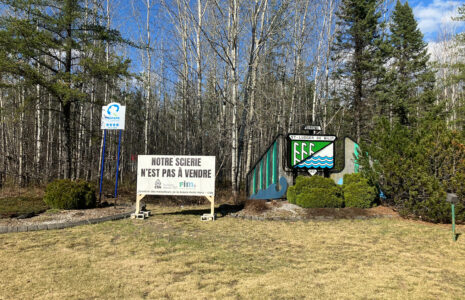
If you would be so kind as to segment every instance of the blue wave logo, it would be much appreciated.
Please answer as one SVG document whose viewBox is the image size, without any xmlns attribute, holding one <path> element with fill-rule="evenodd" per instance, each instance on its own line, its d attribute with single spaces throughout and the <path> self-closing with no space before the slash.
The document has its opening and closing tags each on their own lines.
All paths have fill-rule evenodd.
<svg viewBox="0 0 465 300">
<path fill-rule="evenodd" d="M 296 165 L 295 167 L 300 168 L 310 168 L 308 167 L 317 168 L 332 168 L 334 165 L 334 161 L 333 157 L 329 156 L 314 156 L 307 160 Z"/>
<path fill-rule="evenodd" d="M 111 119 L 119 119 L 118 113 L 120 109 L 120 105 L 116 103 L 112 103 L 110 104 L 109 104 L 105 112 L 106 112 L 105 117 Z"/>
<path fill-rule="evenodd" d="M 116 104 L 114 104 L 110 105 L 107 109 L 107 114 L 112 116 L 116 116 L 118 115 L 117 113 L 119 112 L 120 106 Z"/>
</svg>

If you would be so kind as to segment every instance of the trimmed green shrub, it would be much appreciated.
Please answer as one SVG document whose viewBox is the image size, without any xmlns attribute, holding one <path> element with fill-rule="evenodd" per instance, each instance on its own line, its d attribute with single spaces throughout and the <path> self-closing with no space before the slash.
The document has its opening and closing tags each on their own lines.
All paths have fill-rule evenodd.
<svg viewBox="0 0 465 300">
<path fill-rule="evenodd" d="M 296 194 L 297 195 L 301 193 L 303 188 L 304 188 L 310 185 L 311 183 L 311 177 L 305 176 L 298 176 L 296 179 L 296 184 L 294 185 Z"/>
<path fill-rule="evenodd" d="M 319 176 L 314 176 L 310 177 L 306 176 L 298 176 L 296 180 L 296 184 L 288 189 L 287 196 L 288 202 L 307 208 L 342 207 L 343 205 L 343 200 L 341 197 L 339 188 L 332 179 L 326 178 Z"/>
<path fill-rule="evenodd" d="M 352 184 L 353 183 L 357 183 L 363 180 L 365 178 L 363 178 L 361 173 L 353 173 L 351 174 L 344 174 L 343 179 L 343 186 Z"/>
<path fill-rule="evenodd" d="M 296 204 L 302 207 L 307 208 L 337 208 L 343 206 L 343 199 L 339 195 L 339 190 L 337 187 L 329 188 L 325 188 L 318 187 L 312 188 L 304 189 L 304 192 L 298 195 L 296 199 Z"/>
<path fill-rule="evenodd" d="M 45 192 L 44 201 L 49 207 L 57 209 L 82 209 L 95 207 L 96 203 L 96 198 L 93 185 L 85 181 L 73 181 L 65 179 L 60 180 L 56 180 L 48 184 Z"/>
<path fill-rule="evenodd" d="M 287 191 L 287 198 L 288 202 L 292 204 L 296 204 L 296 200 L 297 194 L 296 196 L 295 186 L 290 186 Z"/>
<path fill-rule="evenodd" d="M 343 178 L 343 193 L 345 205 L 347 207 L 370 208 L 374 202 L 376 198 L 376 188 L 369 184 L 367 179 L 363 178 L 360 173 L 356 173 L 352 174 L 345 174 Z"/>
</svg>

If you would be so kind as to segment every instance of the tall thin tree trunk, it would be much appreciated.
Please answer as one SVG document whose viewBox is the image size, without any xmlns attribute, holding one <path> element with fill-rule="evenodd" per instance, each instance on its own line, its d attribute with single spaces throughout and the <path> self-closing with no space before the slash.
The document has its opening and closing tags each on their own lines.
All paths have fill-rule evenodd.
<svg viewBox="0 0 465 300">
<path fill-rule="evenodd" d="M 80 175 L 82 167 L 82 157 L 83 157 L 82 153 L 83 149 L 82 150 L 83 122 L 83 117 L 84 113 L 83 109 L 83 105 L 81 105 L 79 109 L 79 121 L 77 125 L 78 131 L 76 143 L 77 143 L 77 158 L 75 172 L 76 170 L 76 178 L 80 178 Z"/>
<path fill-rule="evenodd" d="M 294 116 L 296 109 L 296 105 L 300 102 L 301 95 L 297 93 L 297 86 L 301 87 L 300 86 L 301 80 L 301 58 L 304 45 L 304 34 L 306 30 L 307 22 L 307 15 L 309 3 L 310 0 L 306 0 L 304 11 L 302 16 L 302 20 L 300 23 L 300 16 L 297 12 L 297 6 L 299 2 L 296 3 L 295 22 L 295 31 L 294 35 L 296 46 L 294 62 L 294 72 L 291 99 L 290 109 L 288 119 L 288 132 L 292 131 L 294 127 Z M 296 101 L 298 96 L 299 97 L 299 101 Z M 299 20 L 296 18 L 299 17 Z"/>
<path fill-rule="evenodd" d="M 320 54 L 323 41 L 323 37 L 325 30 L 326 25 L 327 27 L 327 14 L 332 15 L 331 8 L 328 12 L 325 8 L 324 10 L 325 12 L 323 19 L 323 23 L 322 28 L 320 32 L 317 49 L 317 59 L 315 71 L 314 75 L 314 79 L 312 105 L 312 115 L 311 122 L 315 124 L 316 124 L 316 114 L 318 102 L 318 78 L 321 65 L 321 56 Z"/>
<path fill-rule="evenodd" d="M 18 141 L 19 145 L 18 144 L 19 149 L 18 150 L 19 154 L 18 161 L 18 169 L 19 185 L 21 188 L 24 184 L 24 164 L 23 160 L 24 160 L 23 146 L 24 136 L 23 137 L 24 129 L 24 94 L 23 87 L 20 87 L 19 96 L 19 104 L 21 111 L 20 116 L 19 137 Z"/>
<path fill-rule="evenodd" d="M 36 139 L 36 144 L 35 165 L 35 172 L 37 175 L 41 173 L 41 168 L 40 161 L 41 163 L 42 141 L 42 117 L 41 119 L 42 114 L 40 104 L 40 86 L 36 84 Z"/>
<path fill-rule="evenodd" d="M 48 98 L 48 106 L 47 127 L 47 133 L 46 154 L 47 175 L 47 180 L 49 180 L 51 176 L 50 172 L 52 169 L 52 142 L 53 144 L 52 138 L 53 140 L 52 131 L 52 101 L 52 97 L 49 93 Z"/>
<path fill-rule="evenodd" d="M 238 133 L 237 110 L 238 103 L 237 94 L 238 87 L 237 64 L 238 31 L 238 0 L 230 0 L 229 13 L 229 48 L 231 61 L 230 70 L 230 102 L 232 106 L 231 127 L 231 135 L 232 139 L 231 144 L 231 181 L 233 198 L 237 199 L 239 187 L 238 184 Z"/>
<path fill-rule="evenodd" d="M 251 62 L 252 65 L 250 79 L 250 103 L 247 118 L 248 129 L 249 128 L 247 145 L 246 158 L 245 172 L 243 172 L 244 178 L 245 180 L 246 173 L 250 170 L 252 159 L 252 149 L 253 141 L 254 125 L 255 105 L 255 101 L 257 78 L 259 52 L 261 45 L 259 45 L 260 42 L 259 33 L 257 32 L 258 28 L 256 28 L 253 32 L 252 36 L 253 40 L 253 45 L 251 48 L 252 54 L 255 55 Z M 257 11 L 256 18 L 261 17 L 260 22 L 260 27 L 263 35 L 265 17 L 265 13 L 267 9 L 268 0 L 266 0 L 260 5 L 261 10 Z M 257 19 L 253 23 L 256 27 L 258 19 Z"/>
<path fill-rule="evenodd" d="M 71 103 L 70 99 L 60 99 L 63 117 L 64 142 L 65 152 L 65 171 L 64 175 L 66 179 L 71 179 L 72 173 L 72 148 L 71 119 Z M 72 52 L 71 47 L 68 47 L 65 54 L 65 73 L 71 75 L 72 69 Z M 67 39 L 70 46 L 72 43 L 72 26 L 71 21 L 66 25 Z M 71 14 L 72 12 L 71 4 L 66 4 L 69 5 L 68 9 L 67 14 Z M 67 80 L 68 87 L 71 87 L 70 79 Z"/>
<path fill-rule="evenodd" d="M 106 29 L 109 30 L 110 30 L 110 0 L 106 0 Z M 108 104 L 109 100 L 109 85 L 108 80 L 109 80 L 108 76 L 106 76 L 105 81 L 104 101 L 105 104 Z M 110 46 L 108 41 L 106 44 L 106 62 L 107 66 L 109 62 L 109 56 Z"/>
<path fill-rule="evenodd" d="M 0 171 L 0 189 L 3 185 L 3 183 L 6 178 L 7 174 L 8 164 L 9 150 L 7 147 L 7 139 L 6 135 L 7 135 L 6 123 L 5 119 L 4 114 L 0 114 L 1 136 L 1 140 L 2 146 L 0 150 L 0 151 L 4 155 L 0 155 L 2 162 L 1 160 Z M 0 111 L 3 111 L 4 107 L 4 105 L 3 90 L 0 90 Z"/>
<path fill-rule="evenodd" d="M 203 17 L 201 0 L 197 0 L 197 16 L 196 39 L 196 51 L 197 85 L 197 100 L 199 124 L 199 148 L 202 154 L 203 152 L 203 111 L 202 90 L 202 68 L 201 61 L 202 63 L 201 56 L 201 42 L 200 38 L 202 26 L 202 19 Z"/>
<path fill-rule="evenodd" d="M 146 59 L 147 57 L 146 66 L 146 83 L 145 90 L 146 94 L 145 103 L 145 112 L 144 135 L 144 152 L 147 156 L 148 152 L 148 146 L 149 140 L 148 142 L 149 132 L 149 113 L 150 109 L 151 89 L 151 52 L 150 47 L 151 43 L 150 28 L 150 16 L 151 0 L 146 0 L 146 32 L 147 36 L 146 47 Z"/>
<path fill-rule="evenodd" d="M 187 22 L 185 14 L 185 4 L 183 4 L 179 7 L 182 7 L 181 16 L 180 22 L 182 23 L 181 28 L 182 56 L 183 54 L 182 81 L 182 109 L 183 113 L 182 114 L 183 118 L 182 122 L 183 126 L 182 125 L 184 135 L 183 140 L 183 145 L 182 154 L 187 154 L 187 151 L 190 150 L 190 119 L 189 117 L 190 113 L 188 109 L 190 105 L 189 106 L 188 89 L 189 72 L 188 57 L 188 43 Z"/>
</svg>

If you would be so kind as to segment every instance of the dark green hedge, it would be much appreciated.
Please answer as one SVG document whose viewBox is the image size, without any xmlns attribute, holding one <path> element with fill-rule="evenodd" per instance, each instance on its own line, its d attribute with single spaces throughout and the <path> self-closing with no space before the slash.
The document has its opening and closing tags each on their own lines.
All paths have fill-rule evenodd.
<svg viewBox="0 0 465 300">
<path fill-rule="evenodd" d="M 96 203 L 96 198 L 94 188 L 91 184 L 85 181 L 73 181 L 65 179 L 60 180 L 55 180 L 47 185 L 45 194 L 44 201 L 50 208 L 61 209 L 82 209 L 95 207 Z"/>
<path fill-rule="evenodd" d="M 296 204 L 302 207 L 307 208 L 336 208 L 343 207 L 343 200 L 340 196 L 340 191 L 338 187 L 328 188 L 318 188 L 313 188 L 305 189 L 304 192 L 298 195 L 296 200 Z"/>
<path fill-rule="evenodd" d="M 298 176 L 296 180 L 296 184 L 288 189 L 287 196 L 288 202 L 307 208 L 319 208 L 332 207 L 334 208 L 343 206 L 343 200 L 341 196 L 340 188 L 335 184 L 333 180 L 319 176 L 314 176 L 310 177 L 306 176 Z"/>
<path fill-rule="evenodd" d="M 363 178 L 360 173 L 356 173 L 352 174 L 345 174 L 343 178 L 343 190 L 344 202 L 346 207 L 369 208 L 373 206 L 375 199 L 376 201 L 377 191 L 375 187 L 370 185 L 367 179 Z"/>
<path fill-rule="evenodd" d="M 381 189 L 386 197 L 385 201 L 388 205 L 395 206 L 402 216 L 413 217 L 427 221 L 449 223 L 451 219 L 451 213 L 450 204 L 445 201 L 447 192 L 457 193 L 460 202 L 456 205 L 456 216 L 458 222 L 465 222 L 465 138 L 462 132 L 452 130 L 444 120 L 446 118 L 426 118 L 413 125 L 407 126 L 396 122 L 392 123 L 385 119 L 380 120 L 370 135 L 369 143 L 362 144 L 362 156 L 360 160 L 364 176 Z"/>
</svg>

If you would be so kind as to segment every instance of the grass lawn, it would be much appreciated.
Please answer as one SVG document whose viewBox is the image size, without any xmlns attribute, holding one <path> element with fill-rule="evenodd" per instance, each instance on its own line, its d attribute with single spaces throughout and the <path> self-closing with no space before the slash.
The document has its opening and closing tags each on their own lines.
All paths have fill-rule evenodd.
<svg viewBox="0 0 465 300">
<path fill-rule="evenodd" d="M 30 214 L 37 214 L 43 212 L 47 210 L 47 206 L 43 201 L 42 197 L 20 196 L 10 196 L 8 197 L 0 197 L 0 218 L 5 218 L 18 216 Z"/>
<path fill-rule="evenodd" d="M 152 207 L 155 215 L 146 220 L 125 220 L 82 226 L 63 230 L 0 234 L 0 299 L 82 299 L 105 298 L 136 299 L 180 298 L 187 299 L 210 298 L 285 299 L 306 298 L 327 299 L 342 298 L 453 299 L 465 299 L 465 235 L 453 243 L 450 226 L 426 224 L 398 219 L 345 220 L 298 222 L 268 221 L 254 221 L 230 218 L 220 218 L 214 222 L 201 222 L 198 214 L 181 213 L 181 208 L 168 208 Z M 465 226 L 459 226 L 457 231 L 465 233 Z"/>
</svg>

